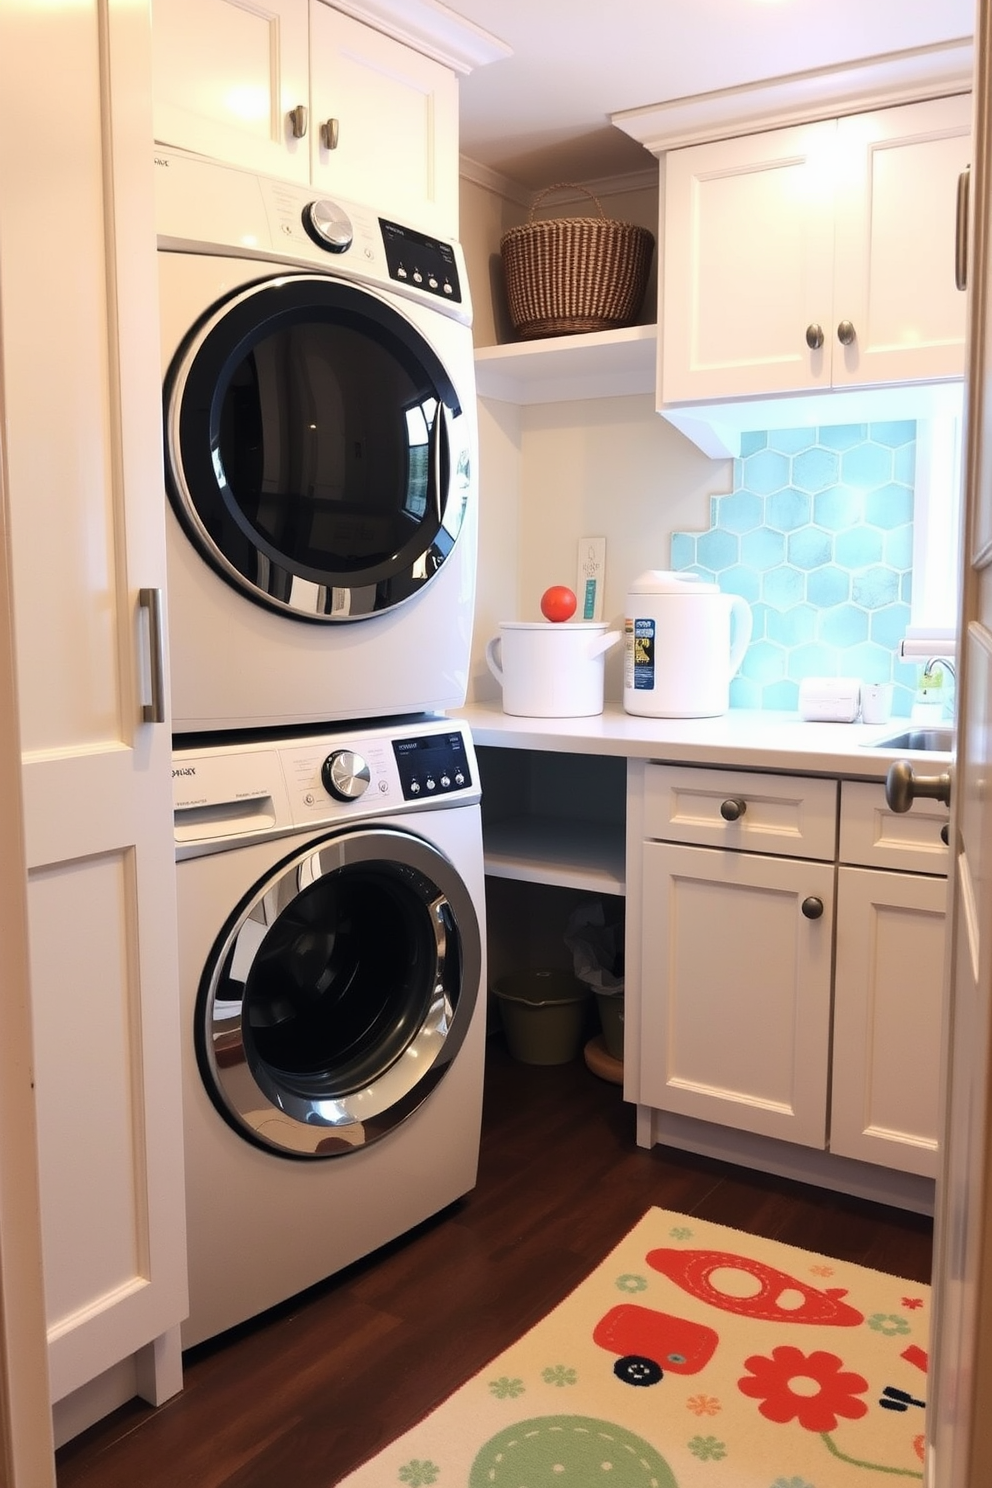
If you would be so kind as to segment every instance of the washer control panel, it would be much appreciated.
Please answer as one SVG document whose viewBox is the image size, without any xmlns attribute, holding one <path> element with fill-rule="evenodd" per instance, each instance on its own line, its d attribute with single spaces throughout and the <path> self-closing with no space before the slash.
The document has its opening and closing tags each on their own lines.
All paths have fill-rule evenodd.
<svg viewBox="0 0 992 1488">
<path fill-rule="evenodd" d="M 463 735 L 458 731 L 447 734 L 419 736 L 392 742 L 404 800 L 411 801 L 427 800 L 471 788 L 473 783 Z"/>
<path fill-rule="evenodd" d="M 450 244 L 385 219 L 379 218 L 389 275 L 398 284 L 409 285 L 455 304 L 460 303 L 462 297 L 455 254 Z"/>
<path fill-rule="evenodd" d="M 471 736 L 466 726 L 452 719 L 430 718 L 373 727 L 351 734 L 260 736 L 248 741 L 177 748 L 173 756 L 173 787 L 177 854 L 185 857 L 263 837 L 281 836 L 304 827 L 331 827 L 350 819 L 478 802 L 480 797 Z"/>
</svg>

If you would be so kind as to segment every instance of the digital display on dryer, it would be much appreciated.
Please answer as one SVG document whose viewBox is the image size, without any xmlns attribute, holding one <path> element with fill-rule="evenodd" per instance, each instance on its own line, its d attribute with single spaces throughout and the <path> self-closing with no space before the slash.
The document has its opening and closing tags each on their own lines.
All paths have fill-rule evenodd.
<svg viewBox="0 0 992 1488">
<path fill-rule="evenodd" d="M 412 286 L 454 303 L 461 303 L 462 298 L 455 255 L 449 244 L 387 220 L 379 218 L 389 274 L 391 278 L 399 283 Z"/>
<path fill-rule="evenodd" d="M 409 800 L 427 800 L 469 788 L 473 783 L 462 736 L 456 732 L 449 735 L 432 735 L 392 741 L 404 799 Z"/>
</svg>

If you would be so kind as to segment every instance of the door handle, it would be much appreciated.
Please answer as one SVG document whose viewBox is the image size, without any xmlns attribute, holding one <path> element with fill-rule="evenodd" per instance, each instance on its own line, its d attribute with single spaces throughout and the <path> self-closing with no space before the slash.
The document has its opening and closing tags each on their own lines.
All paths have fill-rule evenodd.
<svg viewBox="0 0 992 1488">
<path fill-rule="evenodd" d="M 952 783 L 952 772 L 948 770 L 934 776 L 917 775 L 909 761 L 901 760 L 891 764 L 886 777 L 885 788 L 886 801 L 892 811 L 899 813 L 908 811 L 916 799 L 923 798 L 935 799 L 950 807 Z"/>
<path fill-rule="evenodd" d="M 970 188 L 970 165 L 959 174 L 957 186 L 955 251 L 955 285 L 958 290 L 965 290 L 967 286 L 968 254 L 968 227 Z"/>
<path fill-rule="evenodd" d="M 139 593 L 139 607 L 147 614 L 151 700 L 142 705 L 142 721 L 146 723 L 161 723 L 165 721 L 165 677 L 164 632 L 162 598 L 163 592 L 161 588 L 140 588 Z"/>
</svg>

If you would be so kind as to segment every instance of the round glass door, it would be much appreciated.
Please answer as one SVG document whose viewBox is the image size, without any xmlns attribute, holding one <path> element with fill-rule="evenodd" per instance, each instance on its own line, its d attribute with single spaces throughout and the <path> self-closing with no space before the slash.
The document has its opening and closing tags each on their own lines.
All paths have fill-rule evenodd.
<svg viewBox="0 0 992 1488">
<path fill-rule="evenodd" d="M 414 1111 L 441 1080 L 463 1041 L 480 990 L 481 946 L 477 917 L 466 887 L 449 860 L 424 840 L 392 829 L 367 830 L 321 840 L 281 863 L 236 912 L 216 943 L 199 990 L 196 1023 L 197 1056 L 208 1091 L 224 1117 L 248 1140 L 286 1157 L 325 1158 L 348 1153 L 385 1135 Z"/>
<path fill-rule="evenodd" d="M 373 292 L 315 275 L 288 275 L 249 286 L 217 306 L 179 351 L 165 385 L 167 481 L 171 501 L 189 538 L 218 573 L 251 600 L 292 617 L 319 622 L 354 621 L 391 609 L 409 599 L 434 577 L 453 548 L 463 522 L 471 477 L 464 416 L 447 370 L 412 323 Z"/>
</svg>

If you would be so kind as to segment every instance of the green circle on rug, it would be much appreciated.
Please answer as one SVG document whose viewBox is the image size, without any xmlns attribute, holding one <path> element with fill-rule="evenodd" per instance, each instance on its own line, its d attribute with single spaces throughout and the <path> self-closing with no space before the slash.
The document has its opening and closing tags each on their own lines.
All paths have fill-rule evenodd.
<svg viewBox="0 0 992 1488">
<path fill-rule="evenodd" d="M 502 1430 L 480 1449 L 471 1469 L 469 1488 L 593 1488 L 601 1482 L 604 1488 L 679 1488 L 670 1467 L 651 1445 L 627 1429 L 604 1420 L 574 1415 L 555 1415 L 529 1419 Z"/>
</svg>

